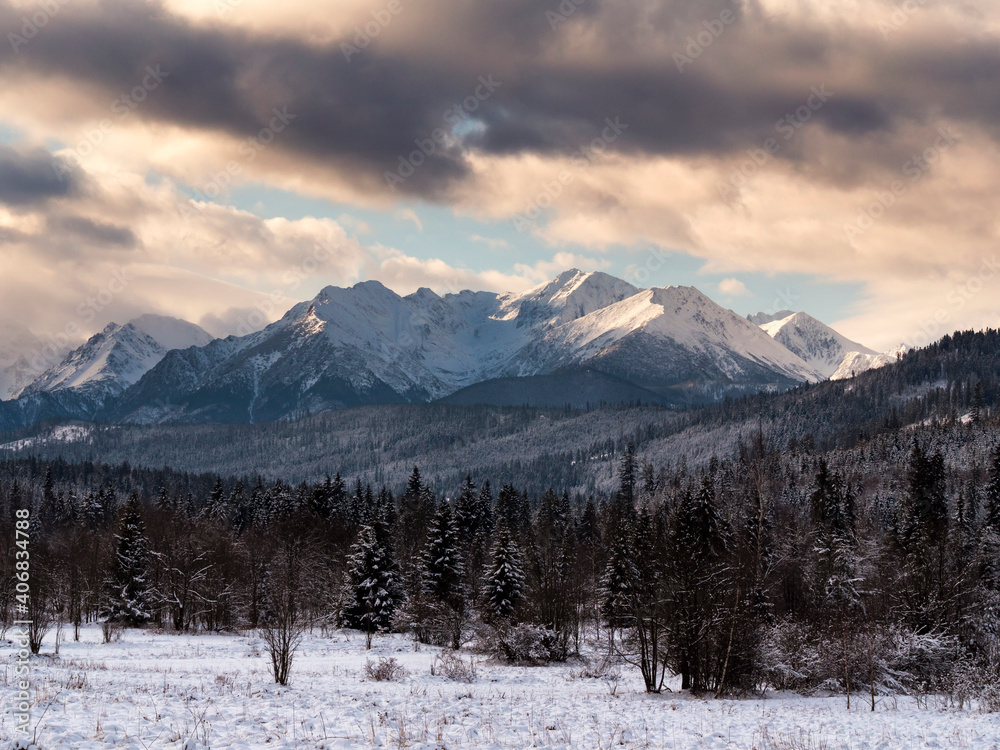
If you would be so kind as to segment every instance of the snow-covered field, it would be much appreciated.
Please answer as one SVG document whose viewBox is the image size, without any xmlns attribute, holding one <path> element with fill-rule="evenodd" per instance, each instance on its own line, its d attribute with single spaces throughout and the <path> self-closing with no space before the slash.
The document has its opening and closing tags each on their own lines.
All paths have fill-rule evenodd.
<svg viewBox="0 0 1000 750">
<path fill-rule="evenodd" d="M 191 750 L 198 748 L 257 750 L 277 748 L 410 748 L 414 750 L 626 749 L 630 748 L 804 750 L 886 750 L 926 748 L 992 750 L 1000 748 L 1000 715 L 944 708 L 939 700 L 920 707 L 910 698 L 882 699 L 873 714 L 861 696 L 848 712 L 843 697 L 770 696 L 765 699 L 727 700 L 696 699 L 684 694 L 645 695 L 637 671 L 625 667 L 619 681 L 581 677 L 583 661 L 547 667 L 514 667 L 478 660 L 474 682 L 453 681 L 431 670 L 442 650 L 420 646 L 403 636 L 378 638 L 369 653 L 360 634 L 341 631 L 327 637 L 307 635 L 297 656 L 288 688 L 273 685 L 263 644 L 255 637 L 163 634 L 131 630 L 117 643 L 103 645 L 98 627 L 84 629 L 81 642 L 62 642 L 59 656 L 51 656 L 53 635 L 49 635 L 32 673 L 33 716 L 40 750 L 109 748 Z M 0 749 L 7 750 L 13 733 L 13 645 L 4 642 L 4 665 L 0 670 Z M 365 661 L 394 656 L 409 673 L 395 682 L 365 680 Z"/>
</svg>

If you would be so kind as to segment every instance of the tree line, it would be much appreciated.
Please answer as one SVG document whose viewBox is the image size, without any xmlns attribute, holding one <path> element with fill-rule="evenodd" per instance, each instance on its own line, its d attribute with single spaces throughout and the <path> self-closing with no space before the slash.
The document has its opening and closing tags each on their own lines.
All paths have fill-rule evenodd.
<svg viewBox="0 0 1000 750">
<path fill-rule="evenodd" d="M 641 673 L 646 690 L 657 693 L 677 674 L 683 689 L 719 695 L 781 689 L 864 692 L 873 704 L 881 693 L 934 689 L 961 696 L 1000 685 L 1000 447 L 984 468 L 952 465 L 918 435 L 912 439 L 898 484 L 883 482 L 889 464 L 874 462 L 866 473 L 836 454 L 817 453 L 800 444 L 778 450 L 759 433 L 728 460 L 714 459 L 702 468 L 653 467 L 628 445 L 619 458 L 616 490 L 604 495 L 572 495 L 552 489 L 536 494 L 469 475 L 449 497 L 435 492 L 414 467 L 405 486 L 392 490 L 332 475 L 317 483 L 265 482 L 28 460 L 9 461 L 0 466 L 0 522 L 12 540 L 16 510 L 31 509 L 31 648 L 37 652 L 52 628 L 68 628 L 77 639 L 82 624 L 100 622 L 108 641 L 126 627 L 154 627 L 178 632 L 259 630 L 267 643 L 277 681 L 286 683 L 302 629 L 353 628 L 364 632 L 369 646 L 380 633 L 403 630 L 422 642 L 452 648 L 475 647 L 512 662 L 560 661 L 578 656 L 586 643 L 597 643 L 604 664 L 627 662 Z M 18 619 L 14 551 L 2 558 L 0 612 L 4 625 Z"/>
</svg>

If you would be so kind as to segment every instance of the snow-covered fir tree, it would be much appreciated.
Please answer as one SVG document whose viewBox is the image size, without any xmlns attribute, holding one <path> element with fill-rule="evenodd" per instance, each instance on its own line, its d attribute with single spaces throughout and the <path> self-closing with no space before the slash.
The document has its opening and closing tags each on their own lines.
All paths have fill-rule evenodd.
<svg viewBox="0 0 1000 750">
<path fill-rule="evenodd" d="M 456 650 L 461 644 L 461 634 L 466 616 L 466 591 L 464 583 L 464 567 L 461 549 L 460 533 L 449 503 L 442 503 L 434 517 L 428 532 L 428 540 L 423 556 L 421 594 L 428 599 L 432 609 L 436 611 L 439 624 L 446 629 L 448 642 Z"/>
<path fill-rule="evenodd" d="M 137 627 L 148 621 L 151 615 L 148 573 L 148 543 L 144 523 L 140 513 L 138 496 L 133 492 L 122 509 L 115 537 L 117 546 L 111 565 L 111 571 L 105 582 L 105 603 L 102 615 L 105 620 L 131 627 Z"/>
<path fill-rule="evenodd" d="M 370 649 L 373 635 L 390 629 L 397 608 L 406 598 L 398 567 L 392 558 L 391 551 L 386 542 L 372 525 L 366 525 L 361 529 L 348 559 L 348 568 L 346 576 L 346 599 L 341 616 L 343 623 L 350 627 L 362 630 L 366 633 L 366 644 Z"/>
<path fill-rule="evenodd" d="M 623 629 L 631 622 L 632 602 L 638 572 L 634 561 L 629 535 L 621 533 L 613 543 L 600 583 L 600 614 L 609 629 L 609 644 L 613 646 L 615 631 Z"/>
<path fill-rule="evenodd" d="M 501 526 L 492 550 L 490 566 L 486 581 L 485 593 L 488 613 L 491 618 L 502 619 L 512 619 L 517 608 L 525 596 L 524 588 L 525 578 L 521 553 L 519 548 L 506 526 Z"/>
</svg>

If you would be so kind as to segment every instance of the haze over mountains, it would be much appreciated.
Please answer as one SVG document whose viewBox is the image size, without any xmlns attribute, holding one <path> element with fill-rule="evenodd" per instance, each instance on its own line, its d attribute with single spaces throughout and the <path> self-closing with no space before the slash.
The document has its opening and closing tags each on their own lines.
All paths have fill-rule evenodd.
<svg viewBox="0 0 1000 750">
<path fill-rule="evenodd" d="M 783 389 L 802 383 L 840 377 L 888 362 L 889 358 L 852 341 L 802 312 L 742 317 L 718 305 L 693 287 L 640 288 L 603 273 L 572 270 L 523 293 L 464 292 L 440 296 L 426 287 L 404 297 L 371 280 L 348 288 L 326 287 L 312 300 L 296 304 L 278 321 L 248 336 L 214 339 L 193 323 L 148 314 L 123 325 L 112 324 L 30 382 L 4 381 L 10 401 L 0 404 L 0 427 L 10 429 L 48 418 L 94 419 L 121 422 L 258 422 L 367 404 L 433 402 L 555 406 L 637 401 L 675 405 L 710 403 L 728 394 Z"/>
</svg>

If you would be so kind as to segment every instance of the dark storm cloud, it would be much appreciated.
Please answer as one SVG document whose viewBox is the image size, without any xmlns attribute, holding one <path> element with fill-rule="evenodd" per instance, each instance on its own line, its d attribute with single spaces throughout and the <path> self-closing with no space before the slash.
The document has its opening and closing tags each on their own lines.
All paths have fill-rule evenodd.
<svg viewBox="0 0 1000 750">
<path fill-rule="evenodd" d="M 591 140 L 616 116 L 628 126 L 627 137 L 616 139 L 613 149 L 642 153 L 722 156 L 755 146 L 774 133 L 776 121 L 802 106 L 813 85 L 830 84 L 836 95 L 810 117 L 831 131 L 858 137 L 891 133 L 903 124 L 942 115 L 971 119 L 991 130 L 1000 120 L 1000 49 L 989 39 L 938 40 L 934 46 L 906 45 L 900 33 L 888 41 L 875 30 L 823 29 L 745 23 L 751 5 L 718 0 L 671 0 L 652 5 L 598 0 L 538 2 L 534 0 L 442 0 L 424 5 L 410 4 L 381 38 L 347 58 L 339 42 L 320 48 L 296 39 L 255 36 L 232 28 L 194 26 L 156 6 L 135 2 L 103 2 L 96 8 L 70 5 L 22 50 L 0 52 L 0 69 L 62 76 L 103 89 L 109 106 L 157 70 L 164 81 L 136 107 L 138 116 L 252 137 L 270 125 L 276 108 L 294 118 L 275 140 L 275 149 L 338 170 L 355 169 L 360 179 L 375 184 L 439 128 L 448 129 L 444 113 L 476 92 L 479 76 L 494 76 L 501 86 L 468 114 L 474 125 L 459 131 L 466 143 L 446 148 L 440 145 L 399 189 L 436 199 L 466 174 L 465 148 L 472 145 L 488 153 L 569 154 Z M 673 52 L 686 53 L 688 42 L 729 10 L 733 18 L 690 65 L 679 71 Z M 68 189 L 60 184 L 14 180 L 0 187 L 16 197 Z M 574 26 L 600 42 L 592 53 L 569 44 L 565 32 Z M 0 27 L 17 28 L 20 13 L 0 5 Z M 800 149 L 788 148 L 778 158 L 807 159 Z"/>
<path fill-rule="evenodd" d="M 76 171 L 46 151 L 40 149 L 23 151 L 7 146 L 0 145 L 0 202 L 15 207 L 29 207 L 46 201 L 52 198 L 68 196 L 78 191 L 79 179 Z"/>
</svg>

